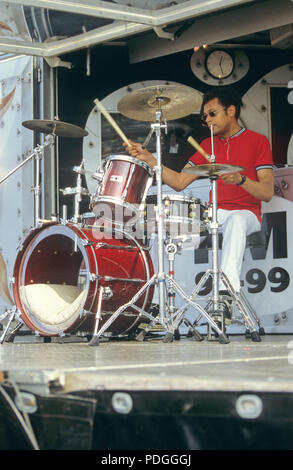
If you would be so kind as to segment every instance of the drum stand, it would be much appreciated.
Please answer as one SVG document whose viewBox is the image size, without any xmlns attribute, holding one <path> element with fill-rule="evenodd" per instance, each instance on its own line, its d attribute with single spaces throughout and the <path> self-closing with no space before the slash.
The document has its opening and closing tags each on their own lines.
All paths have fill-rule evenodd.
<svg viewBox="0 0 293 470">
<path fill-rule="evenodd" d="M 76 224 L 80 223 L 81 219 L 80 209 L 80 205 L 83 196 L 89 196 L 90 194 L 88 190 L 82 187 L 82 177 L 81 175 L 85 174 L 84 165 L 84 161 L 82 161 L 80 165 L 73 168 L 73 171 L 77 173 L 76 187 L 73 188 L 69 187 L 64 189 L 60 189 L 60 191 L 64 196 L 69 195 L 74 195 L 74 214 L 72 220 L 73 223 Z M 65 223 L 67 219 L 67 206 L 63 206 L 63 213 L 62 218 Z"/>
<path fill-rule="evenodd" d="M 157 164 L 154 168 L 156 174 L 157 186 L 157 213 L 158 235 L 158 273 L 153 275 L 151 279 L 147 281 L 131 300 L 117 309 L 98 331 L 97 326 L 101 318 L 101 305 L 96 315 L 96 323 L 93 336 L 89 343 L 92 346 L 98 344 L 100 337 L 124 310 L 130 306 L 139 311 L 141 315 L 146 317 L 151 320 L 148 330 L 157 323 L 161 324 L 167 331 L 163 342 L 172 342 L 176 330 L 179 324 L 183 321 L 182 316 L 177 314 L 174 322 L 173 315 L 167 315 L 168 311 L 168 307 L 165 294 L 166 290 L 166 281 L 169 280 L 169 289 L 172 288 L 180 294 L 185 300 L 190 305 L 200 312 L 201 316 L 205 317 L 208 323 L 218 336 L 219 342 L 223 344 L 229 343 L 229 339 L 209 314 L 197 303 L 192 298 L 187 296 L 181 288 L 172 277 L 164 272 L 164 216 L 162 200 L 162 174 L 161 151 L 161 131 L 163 127 L 167 131 L 166 121 L 163 125 L 161 118 L 162 114 L 160 107 L 160 98 L 158 98 L 158 108 L 156 112 L 156 121 L 152 126 L 152 131 L 156 133 L 156 142 Z M 159 317 L 155 318 L 146 312 L 144 312 L 134 304 L 145 291 L 153 284 L 157 284 L 159 295 Z M 136 340 L 142 340 L 144 335 L 140 333 Z M 216 291 L 215 295 L 219 295 Z"/>
<path fill-rule="evenodd" d="M 168 311 L 172 318 L 178 316 L 179 321 L 174 324 L 174 339 L 180 339 L 179 327 L 182 322 L 189 328 L 189 331 L 194 337 L 197 341 L 201 341 L 204 339 L 200 334 L 194 327 L 194 326 L 189 320 L 184 317 L 184 314 L 188 307 L 185 305 L 178 315 L 178 310 L 175 304 L 175 297 L 176 293 L 173 287 L 170 285 L 167 293 L 168 297 Z M 174 240 L 170 237 L 168 242 L 166 245 L 165 250 L 168 257 L 169 275 L 170 279 L 174 280 L 175 266 L 175 256 L 178 251 L 178 244 L 176 244 Z M 167 337 L 165 341 L 167 341 L 168 335 Z M 171 341 L 173 339 L 170 337 Z"/>
</svg>

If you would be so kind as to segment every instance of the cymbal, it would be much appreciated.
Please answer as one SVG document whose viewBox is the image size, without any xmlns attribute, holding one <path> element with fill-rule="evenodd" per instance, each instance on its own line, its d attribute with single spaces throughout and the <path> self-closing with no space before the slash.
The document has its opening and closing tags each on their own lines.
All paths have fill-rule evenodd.
<svg viewBox="0 0 293 470">
<path fill-rule="evenodd" d="M 182 170 L 183 172 L 195 175 L 201 176 L 205 176 L 209 177 L 214 176 L 218 176 L 224 174 L 234 173 L 243 171 L 246 169 L 243 167 L 234 165 L 224 164 L 203 164 L 201 165 L 197 165 L 194 167 L 186 168 Z"/>
<path fill-rule="evenodd" d="M 135 120 L 156 122 L 156 111 L 162 110 L 162 119 L 172 120 L 181 118 L 190 114 L 200 108 L 202 100 L 200 93 L 190 87 L 182 85 L 167 85 L 162 84 L 147 87 L 132 91 L 121 99 L 118 104 L 118 111 L 125 116 Z"/>
<path fill-rule="evenodd" d="M 36 119 L 34 120 L 26 121 L 22 122 L 22 125 L 27 128 L 34 131 L 43 133 L 48 134 L 55 134 L 56 136 L 77 138 L 87 136 L 88 132 L 78 126 L 60 121 L 56 120 L 40 120 Z"/>
</svg>

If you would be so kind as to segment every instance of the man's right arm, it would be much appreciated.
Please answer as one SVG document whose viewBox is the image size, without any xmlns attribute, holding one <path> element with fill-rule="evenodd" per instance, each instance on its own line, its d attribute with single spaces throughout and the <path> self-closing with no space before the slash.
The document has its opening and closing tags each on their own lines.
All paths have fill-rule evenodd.
<svg viewBox="0 0 293 470">
<path fill-rule="evenodd" d="M 176 191 L 179 192 L 186 188 L 189 184 L 199 178 L 198 176 L 190 174 L 183 172 L 178 172 L 171 169 L 163 165 L 162 166 L 162 181 Z M 123 144 L 130 155 L 148 164 L 152 168 L 157 165 L 157 160 L 147 149 L 143 149 L 141 144 L 130 141 L 131 146 L 127 146 Z M 184 168 L 188 168 L 192 167 L 188 162 Z"/>
</svg>

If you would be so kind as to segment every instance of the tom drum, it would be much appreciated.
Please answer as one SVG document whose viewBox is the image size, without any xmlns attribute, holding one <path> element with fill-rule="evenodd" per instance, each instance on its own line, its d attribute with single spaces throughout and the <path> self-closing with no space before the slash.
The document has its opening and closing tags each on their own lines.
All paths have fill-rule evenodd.
<svg viewBox="0 0 293 470">
<path fill-rule="evenodd" d="M 91 199 L 90 208 L 97 216 L 109 221 L 115 225 L 121 225 L 130 221 L 131 218 L 134 224 L 139 215 L 139 209 L 141 204 L 145 201 L 146 195 L 152 183 L 153 177 L 153 170 L 145 163 L 130 156 L 122 155 L 113 155 L 107 158 L 104 173 L 95 193 Z"/>
</svg>

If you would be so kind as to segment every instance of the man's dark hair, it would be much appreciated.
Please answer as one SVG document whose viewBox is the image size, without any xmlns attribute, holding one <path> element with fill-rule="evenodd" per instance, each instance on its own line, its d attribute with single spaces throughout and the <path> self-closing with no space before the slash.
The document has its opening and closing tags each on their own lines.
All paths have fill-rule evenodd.
<svg viewBox="0 0 293 470">
<path fill-rule="evenodd" d="M 229 87 L 216 87 L 210 89 L 204 94 L 200 112 L 201 116 L 203 113 L 203 109 L 205 104 L 211 100 L 218 98 L 219 102 L 226 108 L 230 106 L 230 105 L 234 105 L 236 109 L 236 113 L 235 116 L 237 120 L 240 116 L 240 112 L 242 104 L 241 96 L 233 89 Z"/>
</svg>

